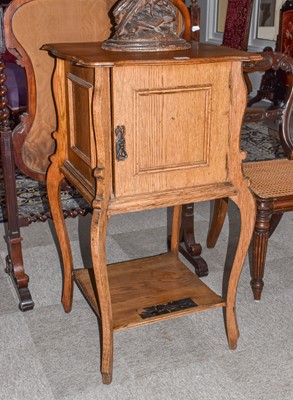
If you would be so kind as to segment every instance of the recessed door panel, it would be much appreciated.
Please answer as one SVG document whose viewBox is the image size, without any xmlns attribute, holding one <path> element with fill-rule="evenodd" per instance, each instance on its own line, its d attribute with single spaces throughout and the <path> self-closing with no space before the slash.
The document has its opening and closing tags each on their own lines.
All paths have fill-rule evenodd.
<svg viewBox="0 0 293 400">
<path fill-rule="evenodd" d="M 143 110 L 144 116 L 136 114 L 136 134 L 134 138 L 136 165 L 136 174 L 142 174 L 167 171 L 171 169 L 190 167 L 194 166 L 198 164 L 203 165 L 207 163 L 208 147 L 207 126 L 209 121 L 211 86 L 203 87 L 190 86 L 185 88 L 172 88 L 156 90 L 144 90 L 136 91 L 135 102 L 135 109 L 139 110 Z M 191 126 L 201 127 L 203 134 L 194 136 L 186 135 L 183 142 L 180 132 L 188 132 Z M 197 113 L 194 113 L 194 108 L 195 104 L 197 109 Z"/>
</svg>

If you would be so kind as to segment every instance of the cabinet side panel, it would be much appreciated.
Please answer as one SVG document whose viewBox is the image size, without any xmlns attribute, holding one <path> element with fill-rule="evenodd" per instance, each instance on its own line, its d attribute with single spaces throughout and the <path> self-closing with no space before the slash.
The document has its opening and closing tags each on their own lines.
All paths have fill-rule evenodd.
<svg viewBox="0 0 293 400">
<path fill-rule="evenodd" d="M 84 68 L 75 66 L 71 66 L 70 71 L 67 76 L 68 104 L 67 103 L 69 119 L 68 140 L 68 160 L 73 167 L 74 168 L 82 173 L 85 178 L 90 182 L 93 183 L 92 170 L 92 154 L 93 136 L 94 138 L 92 123 L 92 102 L 94 82 L 94 70 L 91 68 Z"/>
</svg>

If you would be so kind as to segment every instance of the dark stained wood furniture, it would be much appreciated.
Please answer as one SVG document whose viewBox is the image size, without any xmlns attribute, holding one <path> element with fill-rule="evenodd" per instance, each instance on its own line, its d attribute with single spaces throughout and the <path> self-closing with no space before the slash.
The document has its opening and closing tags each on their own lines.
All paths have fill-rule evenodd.
<svg viewBox="0 0 293 400">
<path fill-rule="evenodd" d="M 252 245 L 252 252 L 251 285 L 255 299 L 260 300 L 263 287 L 263 280 L 267 248 L 269 238 L 276 228 L 284 212 L 292 211 L 293 207 L 293 184 L 292 177 L 293 167 L 292 160 L 276 160 L 245 163 L 243 165 L 244 171 L 251 180 L 251 188 L 254 194 L 256 200 L 257 210 Z M 292 159 L 292 152 L 293 148 L 290 133 L 290 120 L 292 112 L 293 94 L 293 86 L 286 86 L 287 90 L 284 101 L 281 107 L 271 107 L 267 111 L 259 109 L 247 109 L 244 120 L 249 121 L 261 121 L 269 117 L 278 122 L 280 127 L 279 131 L 281 140 L 283 147 L 288 149 L 287 156 Z M 258 65 L 262 70 L 271 68 L 278 71 L 280 69 L 287 73 L 291 82 L 293 75 L 293 59 L 282 53 L 267 53 L 263 53 L 264 61 L 256 63 L 256 71 L 259 71 Z M 208 248 L 214 247 L 222 228 L 227 211 L 227 199 L 215 200 L 215 205 L 207 241 Z M 271 58 L 271 63 L 266 62 Z"/>
<path fill-rule="evenodd" d="M 290 87 L 293 83 L 288 78 L 288 74 L 271 69 L 266 71 L 263 75 L 259 89 L 255 97 L 251 98 L 249 104 L 251 107 L 254 103 L 258 103 L 263 100 L 269 101 L 275 109 L 283 104 L 287 89 L 286 86 Z M 283 4 L 280 10 L 279 27 L 275 49 L 276 52 L 283 53 L 293 58 L 293 41 L 292 37 L 293 33 L 293 0 L 286 0 Z M 283 143 L 285 154 L 289 157 L 288 151 L 291 151 L 289 147 Z M 273 52 L 273 47 L 267 47 L 263 50 Z M 282 128 L 286 130 L 286 127 Z"/>
<path fill-rule="evenodd" d="M 286 0 L 282 6 L 280 10 L 279 29 L 276 46 L 276 50 L 284 53 L 292 57 L 293 57 L 293 0 Z"/>
<path fill-rule="evenodd" d="M 274 88 L 273 95 L 270 99 L 273 102 L 257 102 L 264 98 L 262 95 L 257 99 L 249 97 L 244 119 L 245 122 L 256 122 L 265 123 L 274 122 L 278 128 L 280 141 L 286 157 L 292 159 L 293 157 L 293 144 L 290 132 L 290 120 L 292 104 L 292 92 L 293 88 L 292 81 L 292 58 L 284 53 L 280 52 L 275 52 L 267 48 L 262 54 L 264 60 L 256 65 L 252 65 L 251 72 L 264 72 L 263 77 L 266 77 L 266 82 L 263 80 L 258 92 L 259 93 L 267 90 L 268 87 Z M 267 99 L 269 96 L 265 96 Z"/>
<path fill-rule="evenodd" d="M 21 244 L 22 240 L 20 228 L 32 222 L 30 218 L 19 218 L 15 180 L 15 165 L 27 176 L 44 182 L 49 161 L 49 155 L 54 151 L 54 143 L 52 133 L 56 127 L 56 114 L 51 91 L 51 78 L 54 65 L 54 61 L 47 53 L 39 50 L 44 42 L 85 42 L 103 40 L 109 37 L 111 25 L 108 13 L 115 0 L 13 0 L 6 9 L 4 20 L 5 40 L 9 52 L 15 56 L 18 62 L 25 70 L 28 90 L 27 111 L 21 118 L 21 122 L 11 132 L 7 123 L 7 102 L 3 85 L 5 81 L 4 70 L 5 65 L 1 64 L 1 120 L 5 121 L 1 133 L 1 153 L 6 193 L 6 210 L 8 231 L 6 237 L 8 248 L 7 269 L 15 286 L 19 299 L 19 308 L 24 311 L 31 309 L 34 305 L 28 286 L 29 279 L 25 272 Z M 85 211 L 80 209 L 68 214 L 74 216 Z M 41 220 L 48 216 L 40 216 Z"/>
<path fill-rule="evenodd" d="M 236 287 L 253 228 L 255 203 L 241 168 L 243 156 L 238 145 L 242 120 L 246 104 L 246 92 L 242 77 L 242 62 L 259 57 L 223 47 L 193 43 L 191 50 L 172 52 L 130 53 L 102 51 L 100 43 L 87 44 L 54 44 L 43 47 L 57 58 L 53 84 L 58 116 L 58 128 L 54 135 L 56 142 L 56 153 L 52 156 L 47 178 L 47 185 L 51 209 L 62 252 L 64 271 L 62 302 L 66 313 L 72 309 L 73 281 L 79 286 L 101 321 L 101 344 L 102 348 L 101 369 L 104 384 L 112 381 L 113 350 L 113 334 L 118 331 L 217 307 L 224 307 L 229 348 L 236 348 L 238 336 L 235 308 Z M 213 292 L 180 261 L 178 255 L 181 204 L 220 198 L 227 196 L 239 206 L 242 223 L 238 246 L 228 283 L 227 296 L 222 297 Z M 144 259 L 106 265 L 106 236 L 108 219 L 111 215 L 174 205 L 171 246 L 171 252 Z M 91 243 L 93 269 L 75 269 L 60 200 L 60 184 L 65 177 L 73 184 L 92 206 Z"/>
</svg>

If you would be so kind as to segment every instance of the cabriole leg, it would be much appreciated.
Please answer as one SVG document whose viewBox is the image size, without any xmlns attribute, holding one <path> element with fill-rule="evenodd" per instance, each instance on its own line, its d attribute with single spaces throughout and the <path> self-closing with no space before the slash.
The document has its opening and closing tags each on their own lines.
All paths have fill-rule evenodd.
<svg viewBox="0 0 293 400">
<path fill-rule="evenodd" d="M 91 248 L 94 274 L 100 309 L 101 321 L 101 349 L 102 353 L 101 362 L 101 366 L 102 380 L 104 384 L 110 384 L 112 380 L 113 362 L 113 327 L 111 301 L 108 277 L 106 261 L 106 240 L 107 222 L 108 218 L 105 211 L 102 211 L 94 208 L 91 225 Z"/>
<path fill-rule="evenodd" d="M 63 267 L 63 279 L 62 302 L 65 312 L 70 312 L 72 307 L 73 291 L 73 262 L 68 233 L 63 213 L 60 193 L 61 185 L 64 177 L 59 168 L 56 156 L 51 156 L 51 164 L 49 167 L 47 175 L 47 191 L 53 220 L 59 242 L 62 255 Z"/>
<path fill-rule="evenodd" d="M 230 349 L 236 349 L 239 336 L 239 333 L 236 316 L 236 294 L 238 282 L 245 258 L 247 254 L 253 231 L 255 219 L 255 202 L 252 193 L 248 190 L 240 190 L 237 196 L 231 198 L 231 200 L 235 202 L 239 208 L 241 220 L 240 234 L 237 248 L 228 283 L 227 297 L 226 302 L 226 326 L 229 345 Z"/>
</svg>

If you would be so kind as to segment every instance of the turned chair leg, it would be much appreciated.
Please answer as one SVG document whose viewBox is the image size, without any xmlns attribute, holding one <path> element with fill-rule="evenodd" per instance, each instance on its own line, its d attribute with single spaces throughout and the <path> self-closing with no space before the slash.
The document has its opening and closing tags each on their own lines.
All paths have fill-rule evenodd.
<svg viewBox="0 0 293 400">
<path fill-rule="evenodd" d="M 266 201 L 257 200 L 257 210 L 256 221 L 254 229 L 252 247 L 252 258 L 251 282 L 251 286 L 255 300 L 260 300 L 264 284 L 263 280 L 266 257 L 267 251 L 268 241 L 270 234 L 270 227 L 272 218 L 273 206 L 273 201 Z"/>
</svg>

